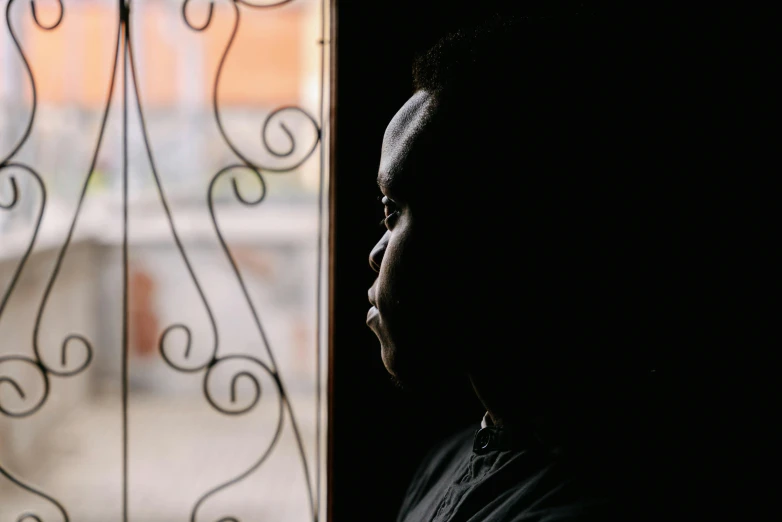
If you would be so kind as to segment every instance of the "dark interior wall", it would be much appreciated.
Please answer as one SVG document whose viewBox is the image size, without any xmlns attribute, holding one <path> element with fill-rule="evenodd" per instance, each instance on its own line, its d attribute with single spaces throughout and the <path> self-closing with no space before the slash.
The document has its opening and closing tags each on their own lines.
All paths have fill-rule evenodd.
<svg viewBox="0 0 782 522">
<path fill-rule="evenodd" d="M 392 385 L 381 361 L 378 341 L 364 323 L 368 308 L 367 291 L 375 277 L 367 262 L 369 251 L 383 233 L 378 226 L 383 211 L 376 199 L 380 193 L 375 182 L 383 133 L 390 119 L 412 94 L 411 64 L 415 53 L 426 49 L 445 33 L 496 12 L 553 12 L 578 6 L 584 2 L 549 2 L 542 8 L 534 3 L 485 1 L 461 3 L 453 0 L 336 0 L 335 39 L 334 156 L 332 186 L 333 223 L 332 386 L 331 521 L 393 521 L 405 486 L 426 449 L 437 439 L 460 424 L 478 423 L 483 411 L 468 389 L 451 403 L 424 404 Z"/>
<path fill-rule="evenodd" d="M 333 131 L 331 268 L 332 272 L 330 415 L 330 521 L 393 521 L 405 486 L 426 449 L 436 439 L 459 424 L 476 423 L 483 411 L 469 393 L 454 401 L 460 407 L 449 410 L 446 402 L 424 404 L 392 385 L 381 362 L 378 341 L 364 324 L 368 306 L 367 291 L 374 278 L 367 261 L 369 251 L 381 235 L 378 223 L 382 215 L 375 181 L 383 132 L 390 119 L 411 94 L 411 64 L 413 56 L 459 25 L 481 19 L 493 11 L 533 14 L 607 10 L 624 17 L 610 3 L 428 0 L 334 0 L 335 83 Z M 679 404 L 680 435 L 691 475 L 687 475 L 689 496 L 695 499 L 694 488 L 710 492 L 697 510 L 701 511 L 713 504 L 724 514 L 725 502 L 713 503 L 720 489 L 736 482 L 723 480 L 731 464 L 724 447 L 737 447 L 730 426 L 749 432 L 751 411 L 757 410 L 766 392 L 750 395 L 748 382 L 771 382 L 748 377 L 762 364 L 744 364 L 752 346 L 763 346 L 754 317 L 765 317 L 760 300 L 743 294 L 754 287 L 753 276 L 764 289 L 766 284 L 751 243 L 752 231 L 770 221 L 756 216 L 763 196 L 752 178 L 759 145 L 769 140 L 762 123 L 747 119 L 762 112 L 758 71 L 772 70 L 746 42 L 759 42 L 766 47 L 758 16 L 738 17 L 736 13 L 720 13 L 693 7 L 692 17 L 685 17 L 681 5 L 645 4 L 644 14 L 636 4 L 631 15 L 656 15 L 667 24 L 655 26 L 656 46 L 674 63 L 672 80 L 695 95 L 681 113 L 698 124 L 685 142 L 688 156 L 696 159 L 692 172 L 703 173 L 705 180 L 691 201 L 701 214 L 698 240 L 703 245 L 702 264 L 720 277 L 701 276 L 714 294 L 710 324 L 699 332 L 698 343 L 684 343 L 673 337 L 669 346 L 687 348 L 674 354 L 679 365 L 672 395 Z"/>
</svg>

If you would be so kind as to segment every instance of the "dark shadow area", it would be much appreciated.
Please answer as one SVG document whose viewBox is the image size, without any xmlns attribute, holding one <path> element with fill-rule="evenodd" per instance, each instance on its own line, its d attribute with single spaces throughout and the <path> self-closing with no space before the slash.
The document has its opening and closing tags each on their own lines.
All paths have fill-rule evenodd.
<svg viewBox="0 0 782 522">
<path fill-rule="evenodd" d="M 445 1 L 372 3 L 342 0 L 336 10 L 336 78 L 333 180 L 333 240 L 331 517 L 335 520 L 394 521 L 402 496 L 425 451 L 439 439 L 461 427 L 478 424 L 485 410 L 467 382 L 424 400 L 394 386 L 383 364 L 377 338 L 364 324 L 368 306 L 365 294 L 377 275 L 368 267 L 367 255 L 383 233 L 376 223 L 383 217 L 376 180 L 381 144 L 387 124 L 412 93 L 412 60 L 447 33 L 491 16 L 585 14 L 603 17 L 621 27 L 602 66 L 607 79 L 603 103 L 627 104 L 628 134 L 639 128 L 660 140 L 645 142 L 613 130 L 604 150 L 579 150 L 560 160 L 554 147 L 551 160 L 570 173 L 583 164 L 583 176 L 568 178 L 567 190 L 518 195 L 519 212 L 513 207 L 518 180 L 500 179 L 492 190 L 476 181 L 476 192 L 468 186 L 464 200 L 454 200 L 454 212 L 469 228 L 470 200 L 479 191 L 499 205 L 497 225 L 468 233 L 480 237 L 481 252 L 509 261 L 485 278 L 493 290 L 506 277 L 528 277 L 527 295 L 554 296 L 525 311 L 524 321 L 536 323 L 532 333 L 519 318 L 505 317 L 506 321 L 519 320 L 519 339 L 543 339 L 567 347 L 556 356 L 572 361 L 563 372 L 570 372 L 571 394 L 586 373 L 597 375 L 613 365 L 625 365 L 655 382 L 654 408 L 642 417 L 645 428 L 659 434 L 660 459 L 649 476 L 675 481 L 665 505 L 682 507 L 667 520 L 685 520 L 685 513 L 717 510 L 726 515 L 730 506 L 716 506 L 713 499 L 725 488 L 727 471 L 739 457 L 722 455 L 722 448 L 739 444 L 734 429 L 747 412 L 740 400 L 750 379 L 743 369 L 748 355 L 736 351 L 754 337 L 747 322 L 749 285 L 746 272 L 749 238 L 736 229 L 743 206 L 733 203 L 732 176 L 723 173 L 742 169 L 735 123 L 743 113 L 742 105 L 724 102 L 734 95 L 724 73 L 734 67 L 725 35 L 714 35 L 711 15 L 664 11 L 662 5 L 632 9 L 590 2 L 519 3 L 513 2 L 454 3 Z M 617 396 L 613 388 L 593 389 L 580 400 L 566 397 L 541 374 L 520 374 L 519 404 L 530 396 L 520 390 L 536 389 L 542 409 L 569 400 L 573 420 L 588 401 L 605 401 L 607 411 L 627 411 L 627 426 L 638 420 L 632 412 L 638 395 Z M 571 211 L 538 228 L 536 237 L 504 238 L 509 222 L 560 205 Z M 596 326 L 607 309 L 620 311 L 611 344 L 597 356 L 584 356 L 580 341 L 599 337 Z M 517 271 L 516 255 L 526 244 L 567 254 L 567 259 L 525 254 L 524 274 Z M 533 361 L 539 369 L 562 361 L 511 354 L 504 367 L 518 368 L 516 360 Z M 485 306 L 500 309 L 516 296 L 487 291 Z M 586 298 L 565 308 L 555 297 L 567 291 Z M 513 146 L 488 134 L 480 145 L 491 155 L 492 147 Z M 622 177 L 617 166 L 632 156 L 633 171 Z M 610 124 L 603 122 L 579 132 L 604 133 Z M 614 193 L 594 192 L 602 184 L 611 184 Z M 487 345 L 508 340 L 486 334 Z M 632 445 L 619 436 L 613 449 Z M 640 230 L 637 215 L 649 216 Z M 714 348 L 719 345 L 737 347 L 726 352 Z M 540 275 L 559 273 L 555 281 Z"/>
</svg>

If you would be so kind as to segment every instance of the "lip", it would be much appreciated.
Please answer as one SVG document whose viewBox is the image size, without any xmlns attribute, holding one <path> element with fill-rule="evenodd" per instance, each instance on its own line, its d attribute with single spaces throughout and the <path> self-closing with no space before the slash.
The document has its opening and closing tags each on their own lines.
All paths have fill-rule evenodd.
<svg viewBox="0 0 782 522">
<path fill-rule="evenodd" d="M 371 322 L 376 319 L 379 314 L 379 313 L 378 309 L 374 306 L 373 306 L 368 310 L 366 322 L 368 325 Z"/>
</svg>

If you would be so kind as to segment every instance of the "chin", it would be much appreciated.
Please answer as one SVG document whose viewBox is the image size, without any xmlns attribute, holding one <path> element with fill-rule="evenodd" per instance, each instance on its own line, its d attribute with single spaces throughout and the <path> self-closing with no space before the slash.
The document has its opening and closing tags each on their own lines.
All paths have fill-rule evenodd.
<svg viewBox="0 0 782 522">
<path fill-rule="evenodd" d="M 419 364 L 423 361 L 414 361 L 404 358 L 400 358 L 393 348 L 388 348 L 385 346 L 381 346 L 381 355 L 384 366 L 391 377 L 392 382 L 398 387 L 406 390 L 426 393 L 432 387 L 438 388 L 438 381 L 440 373 L 431 369 L 429 365 Z"/>
<path fill-rule="evenodd" d="M 392 347 L 389 347 L 385 344 L 381 342 L 381 358 L 384 365 L 387 371 L 395 380 L 398 378 L 397 373 L 395 368 L 395 364 L 394 351 Z"/>
<path fill-rule="evenodd" d="M 382 361 L 393 382 L 404 389 L 429 394 L 434 391 L 450 388 L 451 383 L 463 377 L 453 353 L 448 353 L 442 349 L 450 344 L 441 339 L 426 338 L 425 342 L 414 342 L 422 339 L 408 339 L 392 340 L 384 330 L 378 337 L 380 344 Z"/>
<path fill-rule="evenodd" d="M 381 358 L 385 368 L 391 377 L 392 382 L 398 387 L 408 389 L 411 385 L 417 389 L 417 382 L 419 379 L 415 377 L 415 372 L 409 372 L 410 368 L 407 368 L 402 364 L 394 347 L 381 342 Z"/>
</svg>

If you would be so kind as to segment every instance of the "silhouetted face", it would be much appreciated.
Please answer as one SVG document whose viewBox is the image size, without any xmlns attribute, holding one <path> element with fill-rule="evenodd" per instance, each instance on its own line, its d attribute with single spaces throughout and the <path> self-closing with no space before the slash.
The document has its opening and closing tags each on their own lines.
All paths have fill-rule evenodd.
<svg viewBox="0 0 782 522">
<path fill-rule="evenodd" d="M 384 137 L 377 181 L 383 196 L 387 230 L 370 254 L 370 265 L 379 275 L 369 291 L 369 300 L 372 305 L 367 317 L 367 323 L 380 340 L 382 360 L 388 371 L 401 382 L 418 383 L 432 380 L 433 375 L 452 365 L 456 357 L 449 348 L 447 319 L 450 305 L 442 290 L 444 283 L 441 268 L 449 254 L 440 250 L 444 236 L 440 232 L 435 209 L 449 204 L 431 197 L 425 187 L 440 174 L 429 167 L 433 149 L 432 144 L 433 96 L 420 90 L 398 112 L 387 127 Z"/>
</svg>

